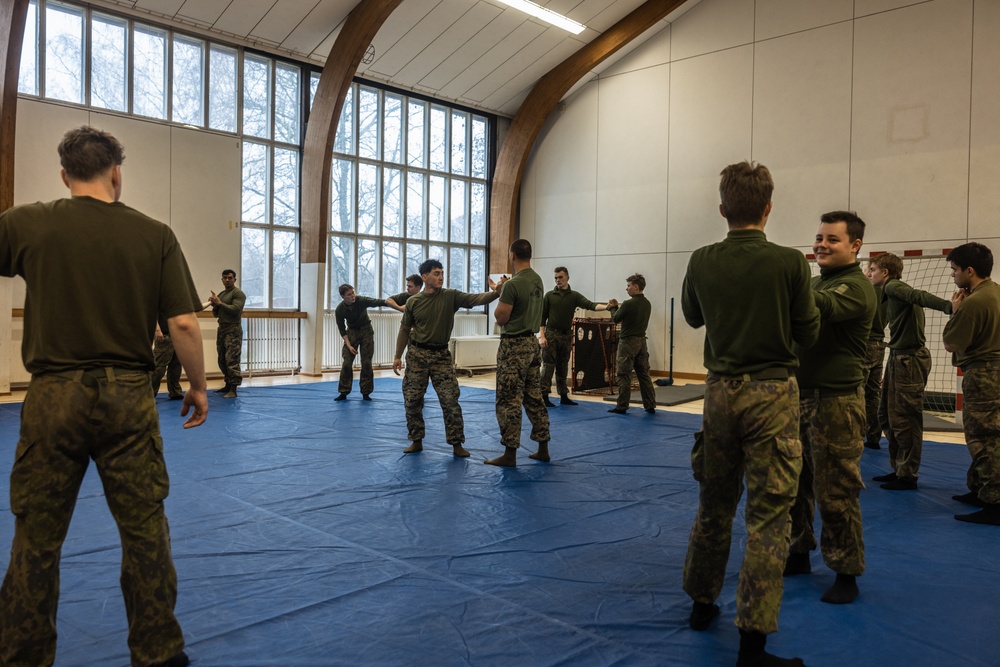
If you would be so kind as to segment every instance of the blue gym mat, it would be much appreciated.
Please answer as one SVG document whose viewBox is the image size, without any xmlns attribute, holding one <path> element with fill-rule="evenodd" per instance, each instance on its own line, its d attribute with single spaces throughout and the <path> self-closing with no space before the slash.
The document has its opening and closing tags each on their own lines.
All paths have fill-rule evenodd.
<svg viewBox="0 0 1000 667">
<path fill-rule="evenodd" d="M 334 403 L 336 383 L 243 389 L 234 401 L 211 395 L 208 423 L 185 432 L 176 402 L 158 401 L 172 486 L 167 508 L 180 584 L 177 610 L 195 667 L 462 665 L 490 666 L 733 665 L 736 658 L 735 587 L 746 535 L 741 512 L 737 517 L 721 615 L 707 633 L 687 629 L 690 601 L 681 589 L 682 567 L 698 494 L 688 466 L 690 446 L 701 417 L 664 412 L 609 415 L 603 402 L 551 408 L 553 463 L 529 461 L 528 420 L 518 469 L 483 466 L 482 459 L 501 454 L 492 391 L 462 388 L 469 459 L 455 459 L 444 441 L 440 409 L 431 391 L 425 408 L 428 430 L 422 454 L 402 455 L 406 433 L 399 380 L 379 379 L 370 404 L 355 391 L 347 401 Z M 949 499 L 963 491 L 968 452 L 962 446 L 926 443 L 919 491 L 893 493 L 873 487 L 862 493 L 868 568 L 856 603 L 833 607 L 818 600 L 834 577 L 814 551 L 812 575 L 787 579 L 779 632 L 769 638 L 768 649 L 780 656 L 800 655 L 810 667 L 850 665 L 965 666 L 1000 664 L 995 606 L 1000 590 L 1000 528 L 959 523 L 951 515 L 974 510 Z M 87 475 L 63 553 L 57 666 L 127 665 L 126 620 L 118 583 L 120 556 L 118 536 L 93 467 Z M 20 405 L 0 405 L 0 567 L 6 568 L 13 528 L 8 490 Z M 865 450 L 862 470 L 867 479 L 888 469 L 887 452 Z"/>
</svg>

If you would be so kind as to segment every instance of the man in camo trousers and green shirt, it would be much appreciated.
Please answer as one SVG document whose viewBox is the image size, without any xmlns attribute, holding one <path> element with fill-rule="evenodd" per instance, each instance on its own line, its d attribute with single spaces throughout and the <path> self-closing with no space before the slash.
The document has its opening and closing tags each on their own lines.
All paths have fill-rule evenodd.
<svg viewBox="0 0 1000 667">
<path fill-rule="evenodd" d="M 118 526 L 121 543 L 121 585 L 128 622 L 128 643 L 133 667 L 183 667 L 188 664 L 181 628 L 174 612 L 178 586 L 163 503 L 170 490 L 156 410 L 148 373 L 153 370 L 152 339 L 157 320 L 165 319 L 190 384 L 182 404 L 182 416 L 195 409 L 184 428 L 203 424 L 208 410 L 201 334 L 195 312 L 202 309 L 185 258 L 171 229 L 120 202 L 124 150 L 114 136 L 89 127 L 68 131 L 59 147 L 64 180 L 72 198 L 15 207 L 0 215 L 0 276 L 23 276 L 27 287 L 22 358 L 32 377 L 21 413 L 21 431 L 10 479 L 10 506 L 16 522 L 9 566 L 0 591 L 0 665 L 7 667 L 45 667 L 53 664 L 56 653 L 60 555 L 87 468 L 92 458 L 101 478 L 106 502 Z"/>
<path fill-rule="evenodd" d="M 438 395 L 445 423 L 446 440 L 457 457 L 469 457 L 469 452 L 462 446 L 465 440 L 463 415 L 459 402 L 460 391 L 451 354 L 448 348 L 454 324 L 454 316 L 459 308 L 471 308 L 489 303 L 498 298 L 500 285 L 490 281 L 491 292 L 472 294 L 444 288 L 444 272 L 442 262 L 431 259 L 421 263 L 419 270 L 423 283 L 423 290 L 407 298 L 398 335 L 393 370 L 397 376 L 403 368 L 402 354 L 406 351 L 406 367 L 402 385 L 410 446 L 404 449 L 404 453 L 422 452 L 425 433 L 425 424 L 422 412 L 429 379 Z"/>
<path fill-rule="evenodd" d="M 972 460 L 967 476 L 968 493 L 954 496 L 955 500 L 981 508 L 978 512 L 954 516 L 959 521 L 989 525 L 1000 525 L 1000 288 L 990 277 L 993 266 L 993 255 L 989 248 L 980 243 L 967 243 L 954 248 L 947 257 L 957 289 L 952 298 L 953 315 L 944 328 L 943 337 L 944 346 L 953 356 L 953 364 L 963 370 L 963 424 L 968 450 Z"/>
<path fill-rule="evenodd" d="M 236 398 L 238 389 L 242 382 L 240 367 L 243 340 L 242 315 L 246 300 L 246 294 L 236 286 L 236 272 L 231 269 L 224 269 L 221 278 L 225 289 L 217 295 L 213 291 L 207 303 L 212 309 L 213 315 L 218 318 L 217 343 L 218 365 L 225 378 L 225 385 L 214 392 L 224 394 L 224 398 Z"/>
<path fill-rule="evenodd" d="M 496 321 L 501 327 L 501 339 L 497 355 L 497 368 L 496 413 L 505 454 L 485 461 L 486 464 L 509 467 L 516 466 L 516 455 L 520 444 L 523 407 L 532 425 L 530 438 L 537 443 L 537 451 L 528 457 L 543 462 L 549 461 L 549 417 L 542 399 L 539 374 L 541 362 L 540 346 L 536 334 L 540 327 L 544 287 L 541 279 L 531 267 L 532 247 L 526 239 L 518 239 L 509 248 L 508 256 L 514 274 L 504 287 L 494 314 Z"/>
<path fill-rule="evenodd" d="M 646 331 L 651 313 L 651 305 L 644 295 L 645 279 L 641 274 L 633 274 L 626 279 L 626 291 L 631 298 L 619 305 L 614 299 L 609 305 L 613 321 L 622 325 L 619 334 L 616 362 L 616 371 L 619 385 L 616 407 L 607 411 L 611 413 L 622 414 L 627 413 L 631 395 L 631 375 L 634 370 L 640 389 L 640 393 L 645 411 L 650 414 L 655 412 L 655 391 L 650 377 L 649 357 L 646 340 Z"/>
<path fill-rule="evenodd" d="M 813 526 L 815 506 L 819 508 L 822 521 L 821 550 L 825 564 L 836 573 L 835 581 L 820 598 L 831 604 L 850 604 L 858 594 L 856 579 L 865 569 L 860 492 L 864 486 L 860 471 L 865 425 L 864 364 L 877 305 L 875 291 L 856 259 L 863 242 L 865 223 L 857 215 L 842 210 L 823 214 L 812 248 L 822 274 L 812 279 L 814 297 L 821 314 L 821 330 L 818 342 L 809 348 L 795 347 L 800 362 L 796 376 L 799 386 L 800 433 L 803 449 L 803 465 L 796 502 L 792 509 L 792 541 L 784 575 L 806 574 L 811 571 L 809 552 L 817 547 Z"/>
<path fill-rule="evenodd" d="M 344 343 L 342 350 L 342 366 L 339 378 L 338 388 L 339 394 L 335 401 L 344 401 L 353 388 L 353 363 L 359 352 L 361 357 L 360 390 L 364 401 L 371 401 L 370 395 L 374 389 L 373 357 L 374 353 L 374 330 L 367 309 L 387 305 L 385 300 L 357 295 L 353 286 L 345 283 L 339 286 L 339 292 L 342 300 L 335 310 L 336 325 Z"/>
<path fill-rule="evenodd" d="M 691 629 L 706 630 L 720 611 L 715 602 L 723 586 L 732 535 L 732 525 L 745 481 L 747 489 L 746 522 L 748 534 L 737 590 L 736 624 L 740 632 L 739 667 L 802 666 L 802 660 L 778 658 L 765 651 L 766 635 L 776 631 L 783 590 L 782 572 L 789 545 L 789 511 L 795 499 L 802 462 L 802 448 L 799 439 L 798 386 L 793 373 L 798 364 L 792 343 L 807 347 L 816 342 L 821 322 L 810 285 L 810 270 L 802 253 L 768 242 L 763 232 L 772 206 L 773 181 L 766 167 L 743 162 L 723 169 L 720 182 L 721 212 L 729 224 L 727 239 L 693 252 L 682 287 L 682 311 L 689 326 L 707 328 L 703 360 L 708 371 L 702 432 L 696 436 L 691 465 L 700 489 L 698 511 L 691 533 L 684 571 L 684 589 L 694 602 L 689 622 Z"/>
</svg>

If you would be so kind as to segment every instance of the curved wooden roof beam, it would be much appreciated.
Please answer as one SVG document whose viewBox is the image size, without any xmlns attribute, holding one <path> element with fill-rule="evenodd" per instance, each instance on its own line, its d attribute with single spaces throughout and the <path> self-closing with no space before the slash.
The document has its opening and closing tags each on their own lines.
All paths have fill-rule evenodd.
<svg viewBox="0 0 1000 667">
<path fill-rule="evenodd" d="M 580 79 L 621 48 L 685 3 L 688 0 L 648 0 L 605 32 L 554 68 L 538 81 L 517 112 L 498 156 L 491 193 L 490 222 L 490 273 L 501 273 L 508 270 L 508 247 L 515 239 L 514 233 L 519 193 L 527 158 L 542 127 L 551 113 L 562 98 Z"/>
<path fill-rule="evenodd" d="M 29 0 L 14 0 L 0 3 L 0 212 L 10 208 L 14 202 L 14 173 L 16 110 L 21 50 Z"/>
<path fill-rule="evenodd" d="M 361 0 L 349 15 L 332 48 L 322 72 L 309 118 L 303 153 L 302 186 L 301 263 L 325 263 L 327 246 L 326 237 L 329 229 L 331 162 L 338 120 L 353 78 L 365 52 L 380 28 L 402 0 Z"/>
</svg>

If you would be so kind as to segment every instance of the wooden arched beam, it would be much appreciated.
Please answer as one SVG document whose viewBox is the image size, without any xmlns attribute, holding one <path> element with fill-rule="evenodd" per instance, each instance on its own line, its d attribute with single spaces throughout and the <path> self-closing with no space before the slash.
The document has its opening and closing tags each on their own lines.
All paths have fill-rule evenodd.
<svg viewBox="0 0 1000 667">
<path fill-rule="evenodd" d="M 0 4 L 0 212 L 10 208 L 14 202 L 14 163 L 17 96 L 21 53 L 26 18 L 29 4 L 28 0 L 6 0 Z"/>
<path fill-rule="evenodd" d="M 543 125 L 562 97 L 584 76 L 625 45 L 684 4 L 688 0 L 648 0 L 605 32 L 554 68 L 538 81 L 517 112 L 499 153 L 491 191 L 490 224 L 490 273 L 502 273 L 508 270 L 508 247 L 515 239 L 514 235 L 519 192 L 528 156 Z"/>
<path fill-rule="evenodd" d="M 361 0 L 348 17 L 332 48 L 320 78 L 308 123 L 303 154 L 302 184 L 301 259 L 302 264 L 318 263 L 323 264 L 326 260 L 326 239 L 329 228 L 331 163 L 337 125 L 346 96 L 361 60 L 377 32 L 401 0 Z"/>
</svg>

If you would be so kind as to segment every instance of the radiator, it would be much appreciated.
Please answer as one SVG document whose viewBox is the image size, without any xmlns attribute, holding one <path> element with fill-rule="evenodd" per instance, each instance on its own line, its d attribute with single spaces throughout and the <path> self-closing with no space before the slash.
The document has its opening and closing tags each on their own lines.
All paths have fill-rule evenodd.
<svg viewBox="0 0 1000 667">
<path fill-rule="evenodd" d="M 265 318 L 245 317 L 243 321 L 245 329 L 245 353 L 242 366 L 251 376 L 255 373 L 284 372 L 296 372 L 300 370 L 299 355 L 299 319 L 285 318 Z"/>
<path fill-rule="evenodd" d="M 370 309 L 369 314 L 374 330 L 374 339 L 375 347 L 373 359 L 373 365 L 377 367 L 391 367 L 395 354 L 396 340 L 403 314 L 390 309 Z M 334 311 L 327 311 L 324 316 L 323 369 L 339 369 L 342 364 L 342 356 L 343 340 L 337 327 Z M 484 312 L 456 312 L 453 336 L 481 336 L 487 332 L 488 318 Z M 360 367 L 360 358 L 356 357 L 354 367 Z"/>
<path fill-rule="evenodd" d="M 467 372 L 471 377 L 474 370 L 495 368 L 498 348 L 500 340 L 500 336 L 464 336 L 460 337 L 453 337 L 450 342 L 450 348 L 455 368 Z"/>
</svg>

